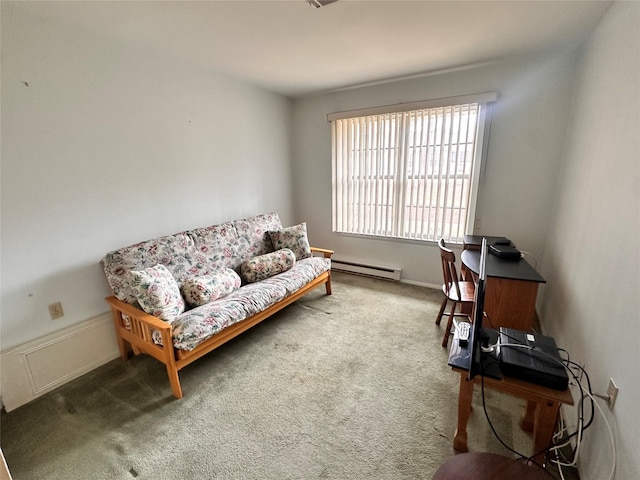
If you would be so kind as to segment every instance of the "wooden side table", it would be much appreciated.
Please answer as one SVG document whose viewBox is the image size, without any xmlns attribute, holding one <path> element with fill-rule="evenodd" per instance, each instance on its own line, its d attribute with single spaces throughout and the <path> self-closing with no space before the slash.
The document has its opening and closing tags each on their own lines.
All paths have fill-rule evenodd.
<svg viewBox="0 0 640 480">
<path fill-rule="evenodd" d="M 436 472 L 432 479 L 433 480 L 549 480 L 550 476 L 538 467 L 534 465 L 528 465 L 523 461 L 492 453 L 478 452 L 456 454 L 447 460 Z"/>
<path fill-rule="evenodd" d="M 559 391 L 514 378 L 504 377 L 500 380 L 477 376 L 471 382 L 467 378 L 468 374 L 466 370 L 453 367 L 454 371 L 460 374 L 460 382 L 458 402 L 458 421 L 453 444 L 455 450 L 461 452 L 467 452 L 467 423 L 470 416 L 474 384 L 484 381 L 484 387 L 504 392 L 527 400 L 527 407 L 521 419 L 520 425 L 522 429 L 533 433 L 533 454 L 539 454 L 532 458 L 537 464 L 544 464 L 545 451 L 551 443 L 559 409 L 562 403 L 573 405 L 573 399 L 569 390 Z"/>
</svg>

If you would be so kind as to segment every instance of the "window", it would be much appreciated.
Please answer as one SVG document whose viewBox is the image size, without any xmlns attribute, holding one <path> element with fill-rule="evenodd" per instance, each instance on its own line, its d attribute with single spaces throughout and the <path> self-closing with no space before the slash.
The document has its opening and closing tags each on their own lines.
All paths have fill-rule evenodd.
<svg viewBox="0 0 640 480">
<path fill-rule="evenodd" d="M 447 242 L 461 243 L 464 234 L 472 232 L 475 219 L 475 207 L 482 160 L 482 150 L 489 103 L 496 100 L 497 95 L 492 93 L 383 107 L 328 115 L 332 133 L 332 211 L 333 231 L 345 233 L 427 241 L 436 241 L 443 236 Z"/>
</svg>

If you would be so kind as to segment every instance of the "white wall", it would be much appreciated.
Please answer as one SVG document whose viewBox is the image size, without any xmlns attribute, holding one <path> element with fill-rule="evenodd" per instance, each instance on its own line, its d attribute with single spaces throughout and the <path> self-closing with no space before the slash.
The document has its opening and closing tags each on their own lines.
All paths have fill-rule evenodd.
<svg viewBox="0 0 640 480">
<path fill-rule="evenodd" d="M 640 418 L 637 414 L 637 403 L 640 396 L 640 256 L 640 101 L 638 90 L 640 83 L 640 2 L 615 2 L 589 41 L 579 50 L 542 59 L 525 59 L 404 81 L 329 93 L 297 100 L 294 105 L 293 165 L 297 218 L 307 219 L 315 242 L 336 250 L 336 255 L 403 268 L 403 279 L 437 285 L 442 280 L 436 247 L 409 243 L 361 239 L 331 233 L 331 166 L 330 131 L 326 113 L 365 107 L 494 90 L 501 94 L 492 126 L 486 174 L 481 187 L 478 210 L 482 226 L 478 233 L 508 235 L 521 249 L 533 252 L 548 283 L 543 289 L 541 315 L 545 332 L 554 335 L 575 361 L 585 362 L 596 392 L 605 393 L 609 377 L 615 378 L 621 391 L 614 412 L 608 417 L 617 433 L 619 479 L 640 478 Z M 580 466 L 581 479 L 607 479 L 612 456 L 607 432 L 600 418 L 588 432 Z"/>
<path fill-rule="evenodd" d="M 604 394 L 610 377 L 616 379 L 620 392 L 613 412 L 605 411 L 616 431 L 619 459 L 616 479 L 640 479 L 640 417 L 637 410 L 640 397 L 640 69 L 640 2 L 615 2 L 583 48 L 578 63 L 576 90 L 560 179 L 542 272 L 548 280 L 542 311 L 543 324 L 562 346 L 566 346 L 575 361 L 585 362 L 594 390 Z M 588 431 L 580 469 L 582 480 L 606 479 L 612 462 L 612 453 L 607 431 L 601 418 L 597 417 L 593 427 Z"/>
<path fill-rule="evenodd" d="M 579 57 L 578 81 L 569 133 L 565 130 L 570 108 L 577 55 L 567 54 L 541 59 L 526 59 L 296 100 L 292 125 L 290 102 L 282 97 L 151 52 L 138 45 L 126 45 L 21 14 L 11 6 L 2 5 L 1 345 L 3 349 L 79 324 L 106 311 L 103 298 L 109 291 L 97 261 L 109 250 L 155 236 L 267 211 L 279 211 L 285 223 L 307 220 L 313 244 L 335 249 L 339 255 L 403 267 L 405 279 L 432 284 L 441 283 L 437 251 L 433 246 L 347 238 L 331 233 L 330 135 L 326 112 L 492 90 L 500 92 L 499 109 L 493 121 L 487 169 L 479 201 L 480 233 L 508 234 L 521 248 L 536 253 L 548 282 L 542 313 L 545 328 L 579 360 L 584 360 L 600 392 L 611 375 L 622 389 L 612 419 L 617 423 L 620 457 L 618 478 L 640 478 L 637 401 L 640 397 L 639 330 L 639 193 L 638 3 L 615 3 Z M 602 478 L 610 457 L 601 421 L 587 437 L 589 443 L 581 474 L 584 479 Z M 47 305 L 61 299 L 66 317 L 49 321 Z M 565 161 L 558 186 L 560 159 Z M 615 254 L 602 254 L 611 245 Z"/>
<path fill-rule="evenodd" d="M 403 268 L 403 280 L 436 285 L 440 284 L 442 276 L 437 246 L 414 243 L 357 238 L 334 234 L 331 230 L 331 150 L 330 126 L 326 119 L 326 113 L 366 107 L 491 91 L 497 91 L 500 95 L 492 123 L 487 163 L 478 201 L 478 209 L 481 226 L 477 233 L 509 236 L 521 250 L 532 252 L 539 260 L 543 254 L 570 104 L 575 67 L 575 54 L 571 52 L 550 57 L 522 59 L 465 69 L 408 80 L 324 94 L 299 100 L 294 103 L 294 179 L 296 203 L 296 217 L 306 219 L 314 242 L 335 249 L 337 256 Z"/>
<path fill-rule="evenodd" d="M 192 228 L 276 210 L 285 222 L 292 222 L 290 175 L 291 100 L 209 71 L 203 71 L 174 58 L 163 58 L 137 44 L 123 44 L 24 14 L 15 6 L 2 4 L 2 55 L 1 312 L 1 346 L 5 349 L 92 318 L 108 310 L 103 298 L 110 292 L 98 262 L 106 252 L 139 241 Z M 65 317 L 54 321 L 49 319 L 48 304 L 61 300 Z"/>
</svg>

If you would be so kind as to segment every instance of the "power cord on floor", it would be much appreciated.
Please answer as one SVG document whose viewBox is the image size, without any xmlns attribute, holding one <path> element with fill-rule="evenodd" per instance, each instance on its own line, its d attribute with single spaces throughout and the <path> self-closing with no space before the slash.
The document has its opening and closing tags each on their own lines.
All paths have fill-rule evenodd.
<svg viewBox="0 0 640 480">
<path fill-rule="evenodd" d="M 517 348 L 534 351 L 549 358 L 551 360 L 563 366 L 567 372 L 572 378 L 573 382 L 582 388 L 580 379 L 571 367 L 572 365 L 582 369 L 582 373 L 584 374 L 588 384 L 589 390 L 591 389 L 590 381 L 586 371 L 576 364 L 568 360 L 560 359 L 536 347 L 519 343 L 508 343 L 504 344 L 500 344 L 500 348 Z M 585 425 L 584 420 L 584 396 L 578 404 L 578 410 L 579 414 L 578 425 L 575 431 L 562 438 L 563 443 L 562 447 L 567 445 L 571 438 L 577 437 L 576 448 L 572 454 L 574 458 L 576 453 L 579 449 L 579 446 L 583 436 L 584 430 L 590 426 L 593 420 L 593 406 L 592 408 L 591 417 Z M 553 453 L 557 458 L 558 452 L 561 447 L 556 444 L 556 439 L 554 435 L 551 446 L 533 454 L 530 459 L 544 453 L 548 454 Z M 560 431 L 560 436 L 567 433 Z"/>
<path fill-rule="evenodd" d="M 617 449 L 613 430 L 604 412 L 596 400 L 594 394 L 580 385 L 580 387 L 583 393 L 583 397 L 587 396 L 591 399 L 591 403 L 595 406 L 602 417 L 604 421 L 609 434 L 612 448 L 612 463 L 610 473 L 608 479 L 613 480 L 615 475 L 617 460 Z M 577 465 L 579 447 L 581 439 L 581 435 L 575 449 L 572 462 L 566 463 L 561 462 L 557 459 L 550 461 L 557 465 L 562 479 L 564 479 L 561 468 L 563 466 L 568 467 Z"/>
<path fill-rule="evenodd" d="M 516 455 L 520 459 L 526 460 L 528 464 L 532 464 L 536 466 L 543 472 L 555 479 L 551 473 L 546 470 L 544 466 L 534 461 L 529 457 L 519 452 L 507 444 L 500 436 L 496 430 L 489 416 L 486 405 L 485 393 L 484 378 L 484 374 L 481 377 L 481 390 L 483 410 L 488 423 L 496 439 L 508 450 Z"/>
<path fill-rule="evenodd" d="M 614 434 L 610 424 L 600 406 L 594 397 L 599 395 L 593 393 L 589 376 L 584 367 L 570 360 L 567 351 L 559 349 L 568 355 L 566 359 L 560 359 L 538 348 L 518 343 L 500 344 L 500 348 L 521 348 L 535 351 L 548 357 L 563 366 L 572 379 L 572 384 L 577 386 L 581 392 L 581 396 L 578 406 L 578 423 L 574 431 L 569 434 L 562 418 L 559 430 L 554 436 L 550 447 L 527 457 L 506 444 L 498 434 L 493 425 L 487 411 L 484 390 L 484 376 L 481 380 L 483 409 L 489 425 L 494 435 L 503 446 L 513 453 L 537 465 L 544 471 L 553 477 L 543 466 L 533 462 L 533 459 L 544 452 L 548 456 L 553 453 L 554 458 L 549 459 L 549 462 L 557 466 L 561 480 L 565 479 L 562 467 L 576 467 L 585 430 L 593 423 L 596 408 L 598 410 L 605 422 L 612 445 L 612 466 L 608 480 L 613 480 L 617 461 L 617 451 Z M 572 450 L 569 458 L 561 459 L 561 451 L 571 444 L 575 436 L 575 446 Z M 590 407 L 590 419 L 585 423 L 585 399 L 589 399 L 587 403 Z M 583 387 L 581 380 L 584 376 L 588 388 Z"/>
</svg>

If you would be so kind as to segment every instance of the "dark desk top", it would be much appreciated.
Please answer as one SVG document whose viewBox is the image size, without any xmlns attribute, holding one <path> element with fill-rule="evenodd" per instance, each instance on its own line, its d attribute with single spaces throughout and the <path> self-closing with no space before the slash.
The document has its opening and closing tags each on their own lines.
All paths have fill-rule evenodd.
<svg viewBox="0 0 640 480">
<path fill-rule="evenodd" d="M 482 243 L 482 239 L 485 238 L 487 239 L 487 244 L 490 244 L 497 240 L 505 240 L 505 237 L 494 236 L 472 235 L 463 235 L 463 243 L 466 247 L 470 247 L 474 250 L 474 247 L 480 248 Z"/>
<path fill-rule="evenodd" d="M 513 260 L 508 260 L 502 259 L 490 253 L 487 253 L 486 264 L 486 276 L 491 277 L 503 278 L 543 283 L 547 282 L 525 259 Z M 468 269 L 477 274 L 479 273 L 480 250 L 462 250 L 461 257 L 461 261 Z"/>
<path fill-rule="evenodd" d="M 481 368 L 482 373 L 477 375 L 473 381 L 477 382 L 482 381 L 492 388 L 496 388 L 513 393 L 522 392 L 542 398 L 561 402 L 570 405 L 574 404 L 570 389 L 558 390 L 514 377 L 503 376 L 500 370 L 498 358 L 494 352 L 483 354 L 483 364 Z M 458 340 L 454 334 L 447 364 L 456 372 L 466 377 L 468 372 L 471 359 L 469 345 L 460 346 Z M 486 329 L 489 338 L 489 344 L 497 343 L 497 336 L 498 332 L 492 329 Z M 468 340 L 472 341 L 472 337 Z"/>
<path fill-rule="evenodd" d="M 448 365 L 463 370 L 469 370 L 471 362 L 471 344 L 473 340 L 474 331 L 472 330 L 470 334 L 468 343 L 464 346 L 460 345 L 456 333 L 451 341 L 448 361 Z M 496 379 L 501 379 L 502 377 L 499 364 L 499 360 L 495 352 L 485 352 L 481 353 L 482 361 L 481 371 L 483 376 Z M 487 328 L 482 331 L 487 337 L 488 345 L 494 345 L 498 343 L 498 330 Z"/>
</svg>

